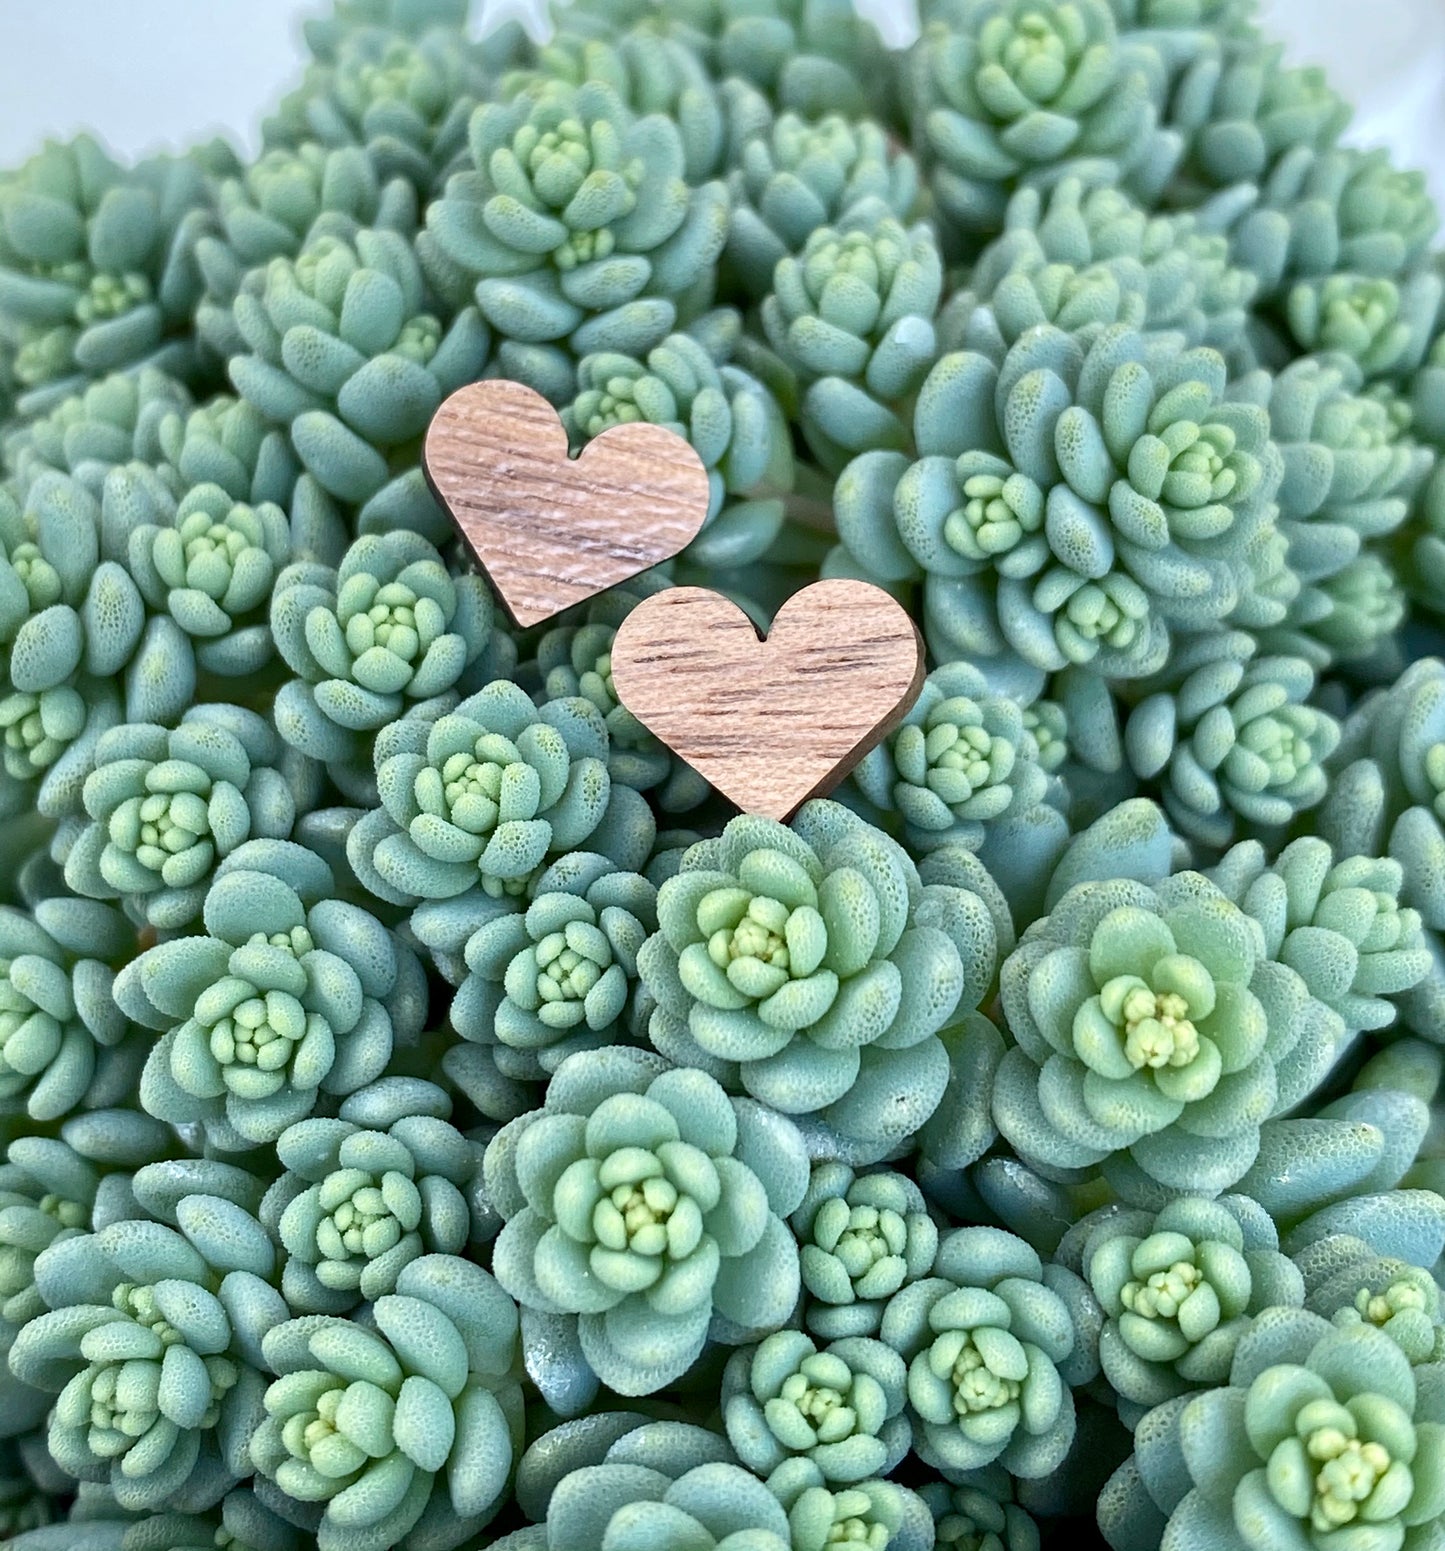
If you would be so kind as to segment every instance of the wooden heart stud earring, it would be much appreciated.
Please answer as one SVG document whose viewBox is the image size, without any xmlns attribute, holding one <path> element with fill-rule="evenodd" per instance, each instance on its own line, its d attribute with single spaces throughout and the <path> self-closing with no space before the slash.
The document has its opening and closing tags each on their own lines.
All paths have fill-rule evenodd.
<svg viewBox="0 0 1445 1551">
<path fill-rule="evenodd" d="M 815 583 L 786 600 L 763 640 L 741 608 L 716 592 L 690 587 L 676 588 L 645 598 L 622 622 L 612 646 L 611 667 L 617 696 L 639 721 L 743 810 L 784 821 L 808 798 L 830 790 L 870 750 L 901 722 L 922 688 L 925 673 L 924 646 L 907 611 L 883 589 L 861 581 L 838 579 Z"/>
<path fill-rule="evenodd" d="M 697 453 L 684 438 L 660 426 L 637 422 L 610 428 L 587 445 L 576 460 L 569 457 L 567 433 L 554 407 L 538 393 L 517 382 L 494 380 L 469 384 L 451 395 L 437 410 L 424 439 L 423 462 L 429 486 L 451 515 L 469 552 L 487 575 L 517 626 L 533 626 L 678 554 L 697 534 L 707 516 L 710 496 L 708 475 Z"/>
</svg>

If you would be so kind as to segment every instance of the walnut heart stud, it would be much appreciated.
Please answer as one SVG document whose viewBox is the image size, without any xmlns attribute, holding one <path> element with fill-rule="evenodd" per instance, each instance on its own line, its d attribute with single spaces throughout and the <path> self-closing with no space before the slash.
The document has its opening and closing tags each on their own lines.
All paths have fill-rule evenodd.
<svg viewBox="0 0 1445 1551">
<path fill-rule="evenodd" d="M 539 394 L 518 382 L 491 380 L 466 385 L 446 399 L 432 419 L 424 440 L 423 463 L 432 492 L 450 513 L 468 550 L 490 579 L 514 621 L 523 627 L 535 625 L 678 554 L 696 535 L 706 518 L 710 497 L 708 475 L 697 453 L 685 439 L 661 426 L 639 423 L 611 427 L 590 443 L 575 461 L 568 456 L 568 436 L 553 406 Z"/>
<path fill-rule="evenodd" d="M 611 666 L 617 696 L 646 727 L 743 810 L 785 821 L 806 799 L 828 790 L 899 723 L 921 690 L 925 671 L 923 643 L 909 615 L 888 593 L 865 582 L 839 579 L 814 583 L 784 602 L 765 640 L 738 606 L 716 592 L 690 587 L 675 588 L 644 599 L 624 620 L 612 645 Z"/>
</svg>

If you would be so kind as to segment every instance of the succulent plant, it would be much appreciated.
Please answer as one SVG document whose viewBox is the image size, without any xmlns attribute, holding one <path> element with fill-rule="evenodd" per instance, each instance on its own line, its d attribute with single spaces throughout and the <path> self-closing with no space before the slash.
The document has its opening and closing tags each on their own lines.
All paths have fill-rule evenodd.
<svg viewBox="0 0 1445 1551">
<path fill-rule="evenodd" d="M 445 1120 L 451 1103 L 444 1091 L 419 1079 L 392 1079 L 360 1089 L 343 1102 L 337 1119 L 313 1117 L 288 1127 L 276 1141 L 277 1157 L 286 1170 L 263 1200 L 259 1216 L 276 1232 L 287 1255 L 281 1285 L 290 1306 L 299 1312 L 342 1313 L 363 1299 L 371 1301 L 394 1290 L 402 1268 L 425 1254 L 462 1255 L 473 1234 L 474 1220 L 467 1194 L 481 1169 L 481 1150 Z"/>
<path fill-rule="evenodd" d="M 1283 466 L 1264 411 L 1225 401 L 1225 360 L 1211 349 L 1153 351 L 1141 334 L 1122 325 L 1082 339 L 1051 325 L 1030 329 L 999 359 L 972 350 L 944 355 L 920 390 L 912 428 L 918 456 L 877 449 L 864 452 L 841 474 L 836 493 L 839 536 L 860 573 L 888 583 L 924 578 L 923 611 L 930 644 L 940 661 L 1012 655 L 1045 672 L 1082 664 L 1111 679 L 1141 677 L 1164 667 L 1173 631 L 1211 631 L 1230 613 L 1249 579 L 1247 557 L 1266 531 Z"/>
<path fill-rule="evenodd" d="M 635 116 L 602 82 L 588 81 L 574 88 L 555 81 L 519 94 L 509 103 L 487 103 L 472 117 L 468 138 L 470 166 L 452 175 L 443 196 L 431 203 L 417 249 L 435 284 L 453 297 L 473 293 L 478 310 L 500 337 L 499 359 L 505 371 L 546 393 L 570 395 L 573 358 L 601 350 L 644 353 L 674 329 L 726 239 L 727 197 L 722 183 L 691 185 L 684 179 L 685 155 L 678 129 L 660 115 Z"/>
<path fill-rule="evenodd" d="M 800 254 L 814 230 L 824 226 L 850 226 L 858 222 L 863 209 L 905 222 L 916 213 L 920 194 L 918 170 L 912 156 L 894 146 L 882 126 L 831 113 L 813 122 L 789 111 L 741 145 L 730 181 L 733 202 L 725 257 L 749 295 L 760 298 L 771 289 L 775 267 L 784 256 Z"/>
<path fill-rule="evenodd" d="M 658 890 L 658 929 L 638 958 L 643 981 L 658 1002 L 650 1024 L 652 1042 L 669 1058 L 713 1071 L 722 1081 L 787 1114 L 816 1116 L 836 1131 L 882 1150 L 927 1120 L 941 1098 L 949 1064 L 937 1031 L 969 1010 L 992 977 L 993 923 L 978 896 L 944 885 L 922 886 L 902 848 L 836 804 L 816 800 L 804 808 L 790 828 L 749 815 L 732 820 L 718 840 L 688 850 L 677 873 Z"/>
<path fill-rule="evenodd" d="M 608 813 L 613 793 L 607 769 L 608 737 L 601 717 L 590 703 L 580 698 L 549 701 L 539 709 L 517 685 L 498 679 L 453 707 L 424 706 L 384 728 L 377 738 L 375 756 L 380 804 L 352 830 L 348 844 L 352 863 L 370 891 L 387 900 L 446 899 L 478 886 L 490 894 L 523 892 L 549 861 L 593 838 Z"/>
<path fill-rule="evenodd" d="M 814 455 L 831 472 L 837 472 L 853 454 L 878 446 L 902 446 L 907 432 L 898 410 L 912 398 L 936 356 L 934 321 L 943 282 L 942 263 L 933 234 L 924 224 L 907 229 L 894 216 L 863 213 L 857 221 L 814 230 L 800 252 L 780 259 L 761 307 L 762 326 L 774 351 L 796 379 L 801 393 L 800 421 Z"/>
<path fill-rule="evenodd" d="M 1171 174 L 1179 147 L 1159 128 L 1150 90 L 1150 56 L 1121 35 L 1106 0 L 1076 0 L 1066 5 L 1041 7 L 1028 0 L 956 0 L 933 8 L 911 66 L 909 107 L 936 201 L 964 239 L 985 240 L 1002 228 L 1008 196 L 1022 183 L 1054 180 L 1075 169 L 1104 165 L 1127 186 L 1152 200 Z"/>
<path fill-rule="evenodd" d="M 66 142 L 51 141 L 9 179 L 0 194 L 0 273 L 5 281 L 0 323 L 17 348 L 13 372 L 23 391 L 19 405 L 24 414 L 46 411 L 92 378 L 148 363 L 184 372 L 194 364 L 194 349 L 186 330 L 201 288 L 195 256 L 196 239 L 211 225 L 211 198 L 200 158 L 157 156 L 124 170 L 87 134 Z"/>
<path fill-rule="evenodd" d="M 479 375 L 489 351 L 489 333 L 475 309 L 462 309 L 445 328 L 432 310 L 423 277 L 409 242 L 395 231 L 372 229 L 359 231 L 353 240 L 322 232 L 293 259 L 279 257 L 248 275 L 234 301 L 235 325 L 250 352 L 233 356 L 228 370 L 238 393 L 272 423 L 287 430 L 295 456 L 326 492 L 357 509 L 362 531 L 412 530 L 439 539 L 446 529 L 417 464 L 417 444 L 433 413 L 451 391 Z"/>
<path fill-rule="evenodd" d="M 1226 1196 L 1216 1201 L 1181 1196 L 1156 1214 L 1128 1212 L 1102 1217 L 1083 1240 L 1081 1259 L 1084 1274 L 1106 1317 L 1099 1339 L 1100 1367 L 1121 1398 L 1142 1411 L 1187 1391 L 1226 1382 L 1237 1343 L 1261 1309 L 1303 1305 L 1305 1290 L 1300 1273 L 1278 1249 L 1278 1237 L 1268 1217 L 1246 1196 Z"/>
<path fill-rule="evenodd" d="M 1071 1386 L 1096 1372 L 1097 1360 L 1089 1339 L 1091 1294 L 1063 1267 L 1044 1268 L 1036 1253 L 1022 1240 L 1002 1230 L 982 1227 L 957 1229 L 942 1238 L 933 1274 L 902 1289 L 886 1307 L 880 1336 L 909 1362 L 907 1389 L 910 1413 L 916 1422 L 915 1453 L 939 1471 L 970 1472 L 999 1460 L 1016 1476 L 1026 1479 L 1049 1474 L 1063 1459 L 1075 1435 L 1075 1410 Z"/>
<path fill-rule="evenodd" d="M 703 1071 L 671 1067 L 650 1052 L 613 1048 L 576 1054 L 561 1064 L 548 1087 L 546 1106 L 505 1126 L 486 1152 L 486 1179 L 492 1200 L 507 1222 L 494 1248 L 493 1266 L 499 1280 L 526 1310 L 575 1320 L 577 1358 L 618 1394 L 643 1395 L 668 1385 L 693 1365 L 707 1341 L 716 1310 L 742 1338 L 783 1325 L 799 1292 L 798 1249 L 783 1219 L 801 1203 L 809 1176 L 803 1143 L 790 1123 L 750 1100 L 731 1099 Z"/>
<path fill-rule="evenodd" d="M 424 980 L 414 956 L 380 922 L 359 907 L 335 898 L 330 869 L 315 855 L 295 847 L 256 847 L 234 853 L 234 864 L 210 886 L 204 905 L 205 934 L 179 937 L 150 948 L 121 972 L 115 997 L 135 1021 L 161 1032 L 142 1077 L 142 1102 L 150 1114 L 174 1124 L 200 1124 L 215 1147 L 230 1151 L 273 1142 L 289 1127 L 310 1115 L 323 1094 L 342 1098 L 383 1075 L 395 1047 L 414 1038 L 426 1013 Z"/>
<path fill-rule="evenodd" d="M 903 1410 L 907 1375 L 903 1360 L 884 1343 L 867 1337 L 846 1337 L 821 1348 L 801 1331 L 780 1331 L 732 1356 L 722 1383 L 722 1407 L 729 1440 L 741 1461 L 765 1479 L 792 1460 L 807 1460 L 828 1484 L 853 1483 L 890 1473 L 906 1453 L 912 1436 Z"/>
<path fill-rule="evenodd" d="M 1289 1061 L 1313 1073 L 1333 1054 L 1334 1034 L 1327 1016 L 1314 1016 L 1306 984 L 1288 965 L 1269 958 L 1261 927 L 1200 874 L 1179 873 L 1153 888 L 1127 880 L 1078 884 L 1028 931 L 1001 971 L 1001 998 L 1010 1033 L 1018 1042 L 1003 1059 L 994 1090 L 994 1121 L 1020 1154 L 1050 1169 L 1090 1168 L 1127 1150 L 1135 1168 L 1167 1188 L 1214 1194 L 1234 1183 L 1255 1160 L 1260 1126 L 1281 1104 L 1281 1066 Z"/>
<path fill-rule="evenodd" d="M 277 695 L 277 725 L 288 742 L 307 755 L 328 762 L 357 762 L 361 746 L 358 737 L 391 723 L 408 704 L 431 701 L 453 689 L 467 669 L 488 647 L 494 612 L 490 591 L 479 576 L 450 576 L 437 550 L 415 534 L 392 533 L 358 538 L 335 569 L 300 561 L 278 576 L 271 601 L 271 625 L 278 651 L 297 677 Z"/>
<path fill-rule="evenodd" d="M 156 926 L 175 929 L 195 921 L 217 865 L 249 839 L 288 839 L 295 819 L 295 794 L 281 768 L 281 749 L 272 727 L 256 713 L 234 705 L 202 704 L 186 712 L 179 726 L 170 730 L 155 724 L 126 724 L 104 733 L 95 746 L 93 771 L 86 778 L 82 795 L 88 820 L 64 856 L 67 883 L 78 893 L 100 899 L 118 899 Z"/>
<path fill-rule="evenodd" d="M 662 425 L 689 440 L 708 470 L 711 495 L 708 516 L 701 531 L 685 553 L 694 564 L 731 567 L 756 561 L 777 538 L 794 477 L 793 451 L 784 416 L 772 393 L 747 372 L 725 360 L 718 363 L 698 339 L 686 333 L 671 335 L 647 353 L 645 361 L 617 352 L 601 352 L 584 357 L 577 367 L 578 394 L 562 413 L 573 442 L 584 443 L 615 425 L 643 422 Z M 736 316 L 718 319 L 724 340 L 737 332 Z"/>
<path fill-rule="evenodd" d="M 1106 1536 L 1114 1544 L 1129 1544 L 1120 1509 L 1169 1527 L 1170 1536 L 1193 1535 L 1225 1551 L 1270 1536 L 1321 1549 L 1345 1533 L 1379 1545 L 1407 1543 L 1438 1530 L 1442 1506 L 1441 1428 L 1432 1366 L 1416 1370 L 1386 1333 L 1364 1322 L 1342 1330 L 1303 1310 L 1275 1310 L 1240 1342 L 1227 1385 L 1167 1403 L 1140 1423 L 1134 1458 L 1112 1482 L 1100 1507 Z"/>
<path fill-rule="evenodd" d="M 476 928 L 463 948 L 467 972 L 452 1003 L 451 1022 L 461 1037 L 495 1048 L 498 1067 L 515 1080 L 540 1080 L 576 1051 L 644 1040 L 651 1001 L 639 986 L 638 955 L 647 936 L 656 929 L 656 888 L 639 873 L 622 870 L 595 853 L 575 851 L 553 865 L 538 879 L 534 896 L 524 911 L 503 911 Z"/>
<path fill-rule="evenodd" d="M 249 1444 L 256 1469 L 295 1505 L 324 1504 L 316 1530 L 318 1548 L 386 1551 L 422 1521 L 435 1532 L 461 1539 L 487 1521 L 505 1487 L 521 1437 L 521 1390 L 513 1374 L 518 1326 L 516 1308 L 487 1271 L 454 1255 L 424 1255 L 401 1270 L 395 1290 L 372 1305 L 374 1328 L 328 1316 L 286 1321 L 267 1331 L 262 1344 L 268 1368 L 280 1376 L 265 1390 L 265 1413 Z"/>
<path fill-rule="evenodd" d="M 177 1206 L 179 1229 L 138 1219 L 117 1221 L 92 1234 L 58 1239 L 36 1260 L 35 1280 L 50 1309 L 25 1324 L 11 1348 L 11 1369 L 24 1381 L 58 1394 L 49 1421 L 48 1448 L 61 1467 L 80 1480 L 106 1482 L 117 1504 L 130 1513 L 154 1511 L 179 1500 L 213 1501 L 250 1472 L 248 1449 L 265 1385 L 261 1344 L 267 1328 L 286 1317 L 286 1304 L 268 1281 L 275 1267 L 272 1243 L 255 1219 L 231 1199 L 190 1193 Z"/>
<path fill-rule="evenodd" d="M 876 1334 L 886 1301 L 904 1285 L 929 1273 L 938 1245 L 938 1230 L 916 1185 L 905 1176 L 888 1171 L 859 1174 L 841 1162 L 815 1164 L 806 1196 L 790 1220 L 800 1242 L 800 1268 L 807 1299 L 804 1319 L 810 1331 L 826 1339 Z"/>
</svg>

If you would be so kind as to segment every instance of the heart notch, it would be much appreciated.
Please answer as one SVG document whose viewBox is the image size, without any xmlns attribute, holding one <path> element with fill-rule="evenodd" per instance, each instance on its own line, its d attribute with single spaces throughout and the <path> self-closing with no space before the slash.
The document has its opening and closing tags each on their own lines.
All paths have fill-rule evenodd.
<svg viewBox="0 0 1445 1551">
<path fill-rule="evenodd" d="M 923 642 L 908 612 L 884 590 L 863 581 L 834 578 L 808 586 L 785 602 L 764 639 L 739 607 L 718 593 L 695 587 L 672 588 L 643 600 L 624 620 L 613 643 L 611 663 L 616 695 L 638 720 L 742 810 L 785 821 L 809 798 L 833 789 L 863 756 L 900 724 L 922 687 L 926 668 Z"/>
<path fill-rule="evenodd" d="M 468 551 L 488 577 L 515 623 L 526 629 L 676 556 L 697 534 L 707 517 L 710 498 L 709 477 L 696 451 L 685 439 L 661 426 L 637 422 L 608 428 L 572 460 L 566 431 L 554 407 L 533 389 L 512 381 L 490 380 L 467 385 L 448 397 L 434 415 L 424 439 L 423 466 L 431 490 L 451 516 Z"/>
</svg>

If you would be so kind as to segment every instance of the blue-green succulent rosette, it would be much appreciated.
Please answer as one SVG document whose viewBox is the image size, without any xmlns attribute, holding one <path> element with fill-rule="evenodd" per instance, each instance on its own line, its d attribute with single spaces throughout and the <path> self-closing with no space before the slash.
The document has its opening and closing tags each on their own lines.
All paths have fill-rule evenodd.
<svg viewBox="0 0 1445 1551">
<path fill-rule="evenodd" d="M 438 551 L 418 535 L 399 532 L 358 538 L 335 569 L 312 562 L 295 563 L 277 578 L 271 601 L 271 626 L 280 654 L 295 676 L 276 696 L 276 728 L 291 746 L 344 772 L 368 765 L 366 736 L 396 720 L 404 710 L 454 691 L 465 672 L 490 647 L 495 607 L 485 581 L 473 574 L 451 575 Z"/>
<path fill-rule="evenodd" d="M 804 1320 L 809 1331 L 825 1339 L 876 1334 L 886 1301 L 903 1286 L 931 1272 L 940 1235 L 921 1191 L 909 1177 L 886 1169 L 859 1173 L 839 1162 L 822 1162 L 815 1165 L 804 1200 L 790 1220 L 800 1245 L 800 1267 L 806 1295 Z"/>
<path fill-rule="evenodd" d="M 116 982 L 116 1000 L 135 1021 L 160 1033 L 141 1079 L 142 1104 L 149 1113 L 174 1125 L 200 1125 L 213 1147 L 235 1152 L 270 1143 L 329 1099 L 339 1100 L 384 1075 L 396 1049 L 413 1042 L 427 1013 L 425 979 L 413 952 L 373 915 L 337 897 L 331 871 L 315 854 L 293 845 L 244 849 L 207 892 L 202 933 L 161 942 L 128 964 Z"/>
<path fill-rule="evenodd" d="M 1104 1211 L 1090 1227 L 1087 1218 L 1072 1231 L 1082 1239 L 1081 1269 L 1106 1317 L 1098 1339 L 1102 1372 L 1136 1421 L 1147 1409 L 1185 1392 L 1226 1382 L 1234 1352 L 1255 1316 L 1265 1308 L 1298 1307 L 1304 1303 L 1305 1285 L 1298 1269 L 1278 1248 L 1279 1235 L 1265 1211 L 1245 1195 L 1227 1195 L 1215 1201 L 1186 1196 L 1172 1202 L 1158 1213 Z"/>
<path fill-rule="evenodd" d="M 1060 1265 L 1045 1265 L 1027 1242 L 1001 1229 L 974 1226 L 944 1235 L 932 1274 L 900 1290 L 885 1309 L 880 1338 L 908 1362 L 907 1398 L 915 1430 L 914 1453 L 949 1479 L 960 1479 L 997 1461 L 1021 1480 L 1047 1476 L 1063 1462 L 1076 1432 L 1073 1387 L 1090 1381 L 1097 1371 L 1097 1306 L 1081 1279 Z"/>
<path fill-rule="evenodd" d="M 1320 1551 L 1347 1544 L 1372 1549 L 1426 1547 L 1439 1537 L 1445 1512 L 1445 1441 L 1439 1363 L 1414 1366 L 1387 1333 L 1364 1323 L 1341 1329 L 1304 1310 L 1277 1309 L 1263 1315 L 1237 1348 L 1228 1384 L 1166 1403 L 1145 1417 L 1135 1435 L 1135 1453 L 1110 1481 L 1099 1503 L 1100 1521 L 1110 1545 L 1127 1548 L 1163 1536 L 1166 1543 L 1207 1545 L 1223 1551 L 1278 1545 Z"/>
<path fill-rule="evenodd" d="M 890 1474 L 908 1453 L 912 1431 L 904 1411 L 906 1371 L 903 1359 L 883 1342 L 866 1337 L 846 1337 L 821 1347 L 802 1332 L 786 1329 L 732 1355 L 722 1378 L 722 1411 L 729 1441 L 742 1462 L 769 1482 L 793 1462 L 806 1461 L 826 1483 L 850 1484 Z"/>
<path fill-rule="evenodd" d="M 281 1286 L 290 1306 L 299 1313 L 340 1314 L 392 1291 L 403 1268 L 425 1254 L 464 1255 L 479 1226 L 473 1191 L 482 1167 L 482 1148 L 447 1121 L 452 1107 L 448 1093 L 421 1078 L 384 1078 L 346 1097 L 336 1118 L 313 1116 L 287 1128 L 276 1141 L 277 1158 L 286 1170 L 267 1192 L 258 1215 L 276 1235 L 286 1253 Z"/>
<path fill-rule="evenodd" d="M 491 1049 L 500 1072 L 517 1081 L 541 1081 L 572 1053 L 608 1045 L 644 1042 L 652 1001 L 639 982 L 638 954 L 656 924 L 656 887 L 642 874 L 616 868 L 605 856 L 577 850 L 558 860 L 542 874 L 524 911 L 503 911 L 476 928 L 463 949 L 467 973 L 451 1003 L 450 1024 L 463 1038 Z"/>
<path fill-rule="evenodd" d="M 1049 778 L 1040 760 L 1037 741 L 1025 725 L 1025 709 L 1013 698 L 991 693 L 984 675 L 969 663 L 955 661 L 933 671 L 900 727 L 858 763 L 852 779 L 879 812 L 899 815 L 910 851 L 923 855 L 941 845 L 960 844 L 979 852 L 995 825 L 1030 813 L 1050 795 Z"/>
<path fill-rule="evenodd" d="M 219 142 L 190 156 L 154 156 L 129 168 L 120 167 L 89 134 L 50 143 L 6 179 L 0 198 L 0 323 L 12 351 L 19 409 L 26 417 L 49 410 L 95 377 L 149 363 L 183 371 L 195 365 L 195 346 L 185 335 L 202 286 L 194 255 L 197 240 L 212 224 L 207 160 L 229 172 L 236 162 Z"/>
<path fill-rule="evenodd" d="M 667 1063 L 652 1052 L 617 1047 L 572 1055 L 552 1076 L 544 1107 L 504 1126 L 486 1150 L 488 1195 L 506 1222 L 493 1250 L 493 1271 L 524 1309 L 523 1344 L 528 1370 L 543 1387 L 549 1357 L 591 1374 L 621 1395 L 646 1395 L 671 1384 L 692 1366 L 710 1338 L 737 1345 L 788 1322 L 799 1295 L 798 1247 L 784 1220 L 804 1198 L 809 1166 L 802 1140 L 792 1123 L 751 1100 L 730 1098 L 707 1073 Z"/>
<path fill-rule="evenodd" d="M 1153 50 L 1135 43 L 1118 25 L 1114 7 L 1100 0 L 1059 7 L 1039 7 L 1026 0 L 955 0 L 934 7 L 909 63 L 908 101 L 914 132 L 938 207 L 964 243 L 988 238 L 1003 228 L 1009 194 L 1022 184 L 1047 184 L 1076 170 L 1122 184 L 1153 204 L 1169 179 L 1179 155 L 1179 140 L 1159 126 L 1152 78 L 1161 66 Z"/>
<path fill-rule="evenodd" d="M 643 798 L 629 788 L 613 786 L 608 770 L 609 739 L 603 717 L 589 701 L 575 696 L 538 705 L 515 683 L 497 679 L 461 702 L 420 707 L 378 732 L 374 752 L 379 805 L 357 822 L 347 840 L 348 858 L 366 889 L 395 904 L 449 899 L 474 889 L 495 897 L 524 894 L 548 863 L 584 844 L 634 868 L 647 860 L 655 829 Z"/>
<path fill-rule="evenodd" d="M 278 257 L 247 275 L 234 304 L 234 318 L 247 350 L 232 357 L 227 369 L 235 390 L 269 422 L 286 431 L 296 458 L 327 494 L 357 511 L 356 525 L 363 532 L 406 531 L 442 542 L 448 529 L 423 477 L 418 460 L 418 440 L 447 394 L 481 374 L 489 353 L 490 333 L 474 308 L 459 309 L 446 325 L 437 317 L 409 237 L 387 230 L 363 230 L 352 240 L 321 231 L 295 259 Z"/>
<path fill-rule="evenodd" d="M 950 1059 L 939 1032 L 977 1006 L 992 983 L 997 934 L 989 909 L 975 893 L 947 885 L 923 885 L 903 848 L 838 804 L 816 799 L 805 806 L 790 827 L 749 815 L 732 820 L 720 838 L 693 846 L 658 894 L 659 931 L 644 947 L 638 963 L 644 983 L 659 1004 L 650 1022 L 651 1041 L 669 1058 L 713 1072 L 730 1090 L 747 1092 L 785 1114 L 818 1121 L 875 1161 L 925 1122 L 941 1101 Z"/>
<path fill-rule="evenodd" d="M 271 1239 L 244 1207 L 225 1196 L 184 1193 L 175 1205 L 175 1226 L 137 1218 L 112 1223 L 95 1232 L 56 1241 L 37 1258 L 34 1278 L 50 1310 L 27 1323 L 11 1346 L 10 1367 L 23 1381 L 58 1395 L 47 1425 L 50 1453 L 77 1480 L 107 1484 L 116 1503 L 129 1514 L 179 1506 L 207 1507 L 251 1472 L 250 1441 L 261 1416 L 266 1366 L 261 1349 L 264 1333 L 287 1316 L 286 1304 L 274 1287 L 275 1251 Z"/>
<path fill-rule="evenodd" d="M 1079 884 L 1028 930 L 1001 972 L 1001 1003 L 1014 1044 L 1000 1066 L 994 1089 L 994 1121 L 1022 1158 L 1047 1171 L 1091 1169 L 1103 1163 L 1121 1188 L 1216 1193 L 1236 1182 L 1256 1159 L 1261 1124 L 1307 1095 L 1330 1067 L 1345 1034 L 1338 1017 L 1313 999 L 1296 971 L 1268 956 L 1261 926 L 1199 874 L 1180 873 L 1153 888 L 1127 880 Z"/>
<path fill-rule="evenodd" d="M 403 1543 L 456 1545 L 482 1530 L 500 1507 L 522 1439 L 522 1394 L 515 1370 L 518 1323 L 516 1307 L 486 1270 L 457 1256 L 432 1254 L 413 1261 L 397 1277 L 396 1290 L 374 1300 L 369 1325 L 323 1315 L 284 1321 L 267 1332 L 262 1343 L 267 1368 L 278 1376 L 264 1392 L 264 1411 L 249 1442 L 262 1503 L 313 1533 L 321 1551 L 384 1551 Z"/>
<path fill-rule="evenodd" d="M 1177 336 L 1160 345 L 1124 323 L 1079 335 L 1050 324 L 1027 329 L 1006 349 L 988 346 L 945 354 L 931 369 L 912 410 L 913 453 L 871 445 L 842 472 L 835 495 L 841 551 L 829 566 L 889 585 L 922 579 L 925 630 L 937 660 L 1018 659 L 1044 673 L 1081 665 L 1114 681 L 1145 676 L 1164 668 L 1174 632 L 1213 631 L 1236 607 L 1251 578 L 1250 557 L 1267 536 L 1283 464 L 1262 408 L 1227 401 L 1228 364 L 1216 350 L 1184 348 Z"/>
<path fill-rule="evenodd" d="M 172 730 L 154 723 L 126 724 L 106 732 L 95 745 L 94 766 L 81 791 L 87 820 L 66 843 L 61 855 L 68 885 L 79 895 L 120 901 L 129 913 L 159 929 L 177 930 L 195 921 L 218 865 L 250 839 L 287 840 L 295 822 L 298 792 L 306 790 L 305 762 L 288 758 L 269 721 L 243 706 L 206 703 L 192 707 Z"/>
<path fill-rule="evenodd" d="M 570 397 L 575 359 L 597 350 L 646 351 L 668 335 L 707 289 L 708 275 L 726 238 L 728 197 L 722 182 L 688 184 L 683 142 L 676 126 L 660 114 L 634 115 L 609 86 L 593 80 L 574 86 L 551 80 L 504 102 L 486 103 L 471 119 L 468 136 L 469 165 L 449 177 L 444 195 L 431 203 L 416 249 L 435 288 L 453 298 L 470 297 L 499 337 L 497 361 L 503 371 L 560 402 Z"/>
</svg>

